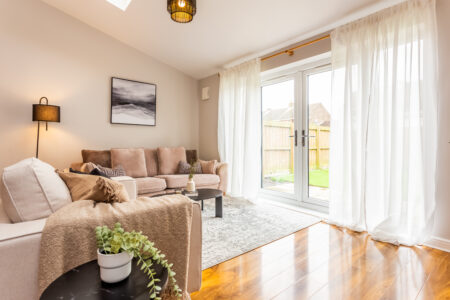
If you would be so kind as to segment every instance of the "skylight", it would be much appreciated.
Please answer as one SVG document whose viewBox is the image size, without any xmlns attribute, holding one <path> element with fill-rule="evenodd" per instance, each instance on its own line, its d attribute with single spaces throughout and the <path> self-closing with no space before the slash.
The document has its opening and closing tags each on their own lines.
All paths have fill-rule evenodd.
<svg viewBox="0 0 450 300">
<path fill-rule="evenodd" d="M 105 0 L 107 1 L 120 9 L 124 11 L 125 11 L 132 0 Z"/>
</svg>

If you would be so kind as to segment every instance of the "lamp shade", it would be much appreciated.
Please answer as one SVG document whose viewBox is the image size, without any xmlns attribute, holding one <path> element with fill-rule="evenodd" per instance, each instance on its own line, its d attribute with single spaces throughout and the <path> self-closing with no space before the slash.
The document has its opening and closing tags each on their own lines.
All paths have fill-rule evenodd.
<svg viewBox="0 0 450 300">
<path fill-rule="evenodd" d="M 33 121 L 57 122 L 60 122 L 60 107 L 58 106 L 42 104 L 33 104 Z"/>
<path fill-rule="evenodd" d="M 193 17 L 196 13 L 196 0 L 168 0 L 167 3 L 167 9 L 170 14 L 173 21 L 180 23 L 187 23 L 192 21 Z"/>
</svg>

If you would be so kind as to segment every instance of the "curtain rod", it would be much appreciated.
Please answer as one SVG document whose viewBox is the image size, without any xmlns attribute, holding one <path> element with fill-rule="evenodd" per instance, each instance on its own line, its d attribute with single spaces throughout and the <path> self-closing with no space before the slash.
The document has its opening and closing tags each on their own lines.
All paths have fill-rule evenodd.
<svg viewBox="0 0 450 300">
<path fill-rule="evenodd" d="M 313 44 L 326 39 L 330 38 L 330 37 L 329 33 L 328 35 L 321 37 L 294 47 L 290 48 L 286 50 L 281 51 L 271 55 L 260 59 L 262 60 L 260 61 L 264 61 L 275 57 L 284 54 L 288 54 L 286 55 L 292 56 L 294 53 L 294 51 L 300 48 Z"/>
<path fill-rule="evenodd" d="M 286 55 L 292 56 L 294 53 L 294 51 L 300 48 L 313 44 L 326 39 L 330 38 L 330 36 L 329 34 L 313 40 L 296 46 L 288 49 L 286 50 L 280 51 L 269 56 L 261 58 L 261 61 L 264 61 L 275 57 L 284 54 L 288 54 Z M 220 73 L 216 74 L 220 77 Z"/>
</svg>

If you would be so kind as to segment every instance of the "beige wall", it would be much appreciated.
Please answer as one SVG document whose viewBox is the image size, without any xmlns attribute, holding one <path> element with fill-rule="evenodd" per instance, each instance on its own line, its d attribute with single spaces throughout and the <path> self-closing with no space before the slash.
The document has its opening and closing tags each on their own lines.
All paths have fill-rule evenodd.
<svg viewBox="0 0 450 300">
<path fill-rule="evenodd" d="M 199 102 L 199 151 L 201 159 L 210 160 L 215 159 L 219 159 L 217 134 L 218 122 L 218 108 L 219 82 L 219 76 L 215 74 L 200 81 L 199 86 L 199 92 L 200 96 L 202 87 L 210 87 L 210 99 Z"/>
<path fill-rule="evenodd" d="M 191 148 L 198 148 L 198 81 L 168 66 L 137 51 L 37 0 L 0 0 L 0 169 L 27 157 L 35 156 L 36 124 L 31 121 L 32 104 L 37 102 L 41 96 L 49 97 L 50 104 L 61 105 L 61 123 L 50 123 L 48 132 L 41 130 L 40 158 L 59 168 L 66 167 L 71 162 L 81 160 L 80 150 L 84 148 L 97 149 L 116 147 L 154 147 L 162 145 L 176 146 L 181 145 Z M 153 83 L 157 84 L 157 106 L 156 127 L 110 124 L 110 81 L 112 76 Z"/>
<path fill-rule="evenodd" d="M 450 86 L 449 82 L 450 74 L 450 1 L 446 0 L 437 0 L 437 12 L 439 55 L 439 71 L 440 75 L 439 90 L 439 147 L 437 167 L 437 181 L 436 210 L 434 236 L 445 239 L 450 240 L 450 127 Z M 214 126 L 214 130 L 207 129 L 205 130 L 200 129 L 200 149 L 201 153 L 208 153 L 208 155 L 217 153 L 217 143 L 213 143 L 217 140 L 217 124 L 218 90 L 212 88 L 209 103 L 200 109 L 200 119 L 204 118 L 208 118 L 208 126 Z M 273 68 L 328 51 L 331 49 L 330 40 L 325 40 L 320 42 L 316 47 L 309 46 L 295 52 L 294 56 L 290 57 L 286 55 L 280 56 L 262 63 L 262 70 L 267 70 Z M 215 75 L 200 81 L 200 88 L 204 86 L 213 86 L 217 87 L 219 84 L 219 77 Z M 211 116 L 215 117 L 214 121 Z"/>
<path fill-rule="evenodd" d="M 436 213 L 434 235 L 438 237 L 450 240 L 450 143 L 450 102 L 450 45 L 450 1 L 446 0 L 437 0 L 437 7 L 438 41 L 439 61 L 438 59 L 439 71 L 439 120 L 438 153 L 437 170 Z"/>
</svg>

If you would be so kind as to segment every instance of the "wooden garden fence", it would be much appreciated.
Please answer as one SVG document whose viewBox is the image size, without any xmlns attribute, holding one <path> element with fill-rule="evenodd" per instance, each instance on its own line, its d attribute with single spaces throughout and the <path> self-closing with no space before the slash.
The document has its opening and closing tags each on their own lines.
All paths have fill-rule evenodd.
<svg viewBox="0 0 450 300">
<path fill-rule="evenodd" d="M 294 135 L 294 123 L 291 121 L 264 121 L 263 132 L 263 175 L 286 173 L 293 173 L 294 169 L 294 138 L 289 138 Z M 309 165 L 311 169 L 324 169 L 328 168 L 329 160 L 329 140 L 330 128 L 326 126 L 317 126 L 310 123 L 309 130 Z M 298 145 L 301 146 L 301 135 L 299 131 L 298 141 Z"/>
</svg>

